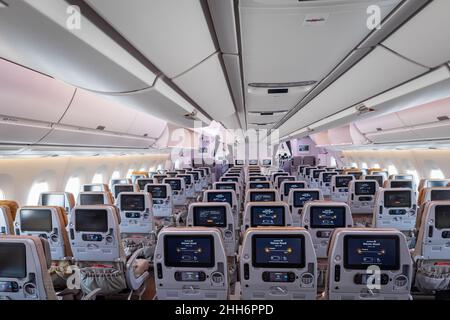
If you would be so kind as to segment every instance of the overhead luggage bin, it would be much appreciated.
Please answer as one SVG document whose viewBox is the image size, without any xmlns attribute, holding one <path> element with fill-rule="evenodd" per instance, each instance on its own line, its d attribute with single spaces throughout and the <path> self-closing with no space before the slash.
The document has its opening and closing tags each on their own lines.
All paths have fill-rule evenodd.
<svg viewBox="0 0 450 320">
<path fill-rule="evenodd" d="M 208 0 L 208 4 L 209 8 L 212 18 L 214 26 L 215 31 L 217 35 L 220 48 L 221 52 L 225 54 L 239 55 L 239 50 L 237 36 L 237 32 L 235 14 L 235 5 L 236 1 L 232 0 Z"/>
<path fill-rule="evenodd" d="M 26 119 L 50 122 L 57 122 L 63 115 L 70 103 L 75 90 L 74 88 L 59 81 L 22 67 L 8 61 L 0 59 L 0 83 L 1 93 L 0 95 L 1 115 Z"/>
<path fill-rule="evenodd" d="M 106 20 L 160 70 L 169 78 L 174 78 L 194 67 L 216 51 L 205 15 L 200 1 L 194 0 L 135 0 L 125 3 L 120 0 L 88 0 L 87 2 Z"/>
<path fill-rule="evenodd" d="M 158 118 L 188 127 L 193 127 L 194 123 L 194 120 L 198 120 L 209 125 L 210 121 L 209 118 L 198 110 L 187 100 L 179 93 L 167 84 L 163 78 L 158 78 L 155 83 L 154 87 L 135 92 L 120 94 L 114 94 L 108 95 L 109 98 L 114 100 L 119 103 L 134 108 L 139 111 L 150 114 Z"/>
<path fill-rule="evenodd" d="M 2 30 L 2 41 L 0 45 L 0 56 L 4 58 L 51 76 L 78 87 L 100 92 L 125 92 L 137 90 L 152 86 L 156 78 L 155 72 L 144 65 L 81 14 L 80 29 L 69 30 L 66 23 L 69 16 L 67 12 L 68 4 L 65 0 L 42 1 L 25 0 L 23 1 L 8 1 L 8 6 L 0 9 L 0 30 Z"/>
<path fill-rule="evenodd" d="M 31 144 L 38 142 L 50 132 L 51 128 L 49 124 L 37 122 L 13 119 L 4 118 L 0 118 L 0 143 L 4 143 Z"/>
<path fill-rule="evenodd" d="M 364 101 L 366 99 L 374 96 L 403 83 L 428 71 L 428 69 L 405 59 L 380 46 L 378 46 L 362 60 L 343 75 L 298 112 L 284 123 L 280 128 L 280 136 L 284 136 L 293 132 L 299 128 L 303 128 L 340 111 Z M 386 77 L 386 70 L 390 70 L 390 77 Z M 353 94 L 344 94 L 350 90 Z"/>
<path fill-rule="evenodd" d="M 177 85 L 187 94 L 206 112 L 215 119 L 223 119 L 235 113 L 235 107 L 228 88 L 228 84 L 219 58 L 219 54 L 216 53 L 192 69 L 172 80 Z"/>
<path fill-rule="evenodd" d="M 448 14 L 450 11 L 450 1 L 442 0 L 437 0 L 431 2 L 420 12 L 410 20 L 386 40 L 382 44 L 401 55 L 427 67 L 432 68 L 436 67 L 450 61 L 450 43 L 447 38 L 450 32 L 450 21 Z"/>
</svg>

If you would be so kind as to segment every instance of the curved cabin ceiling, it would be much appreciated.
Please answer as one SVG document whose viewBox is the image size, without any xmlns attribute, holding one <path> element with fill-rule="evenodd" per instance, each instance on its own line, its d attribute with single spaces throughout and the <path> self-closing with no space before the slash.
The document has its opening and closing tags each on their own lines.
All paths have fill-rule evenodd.
<svg viewBox="0 0 450 320">
<path fill-rule="evenodd" d="M 87 147 L 148 149 L 154 146 L 168 122 L 186 128 L 193 128 L 196 120 L 208 125 L 215 120 L 228 129 L 279 129 L 278 135 L 284 139 L 316 133 L 373 117 L 445 98 L 444 87 L 449 79 L 450 43 L 440 37 L 450 33 L 448 16 L 450 1 L 351 0 L 204 0 L 135 0 L 124 6 L 121 0 L 83 0 L 22 1 L 2 0 L 6 5 L 0 11 L 0 81 L 5 90 L 0 95 L 3 117 L 0 124 L 3 143 L 58 146 L 66 139 L 73 148 Z M 81 29 L 69 30 L 66 26 L 68 2 L 81 8 Z M 382 29 L 369 29 L 367 8 L 373 4 L 380 8 Z M 443 77 L 433 83 L 425 79 L 433 78 L 438 71 Z M 27 94 L 13 94 L 19 91 Z"/>
</svg>

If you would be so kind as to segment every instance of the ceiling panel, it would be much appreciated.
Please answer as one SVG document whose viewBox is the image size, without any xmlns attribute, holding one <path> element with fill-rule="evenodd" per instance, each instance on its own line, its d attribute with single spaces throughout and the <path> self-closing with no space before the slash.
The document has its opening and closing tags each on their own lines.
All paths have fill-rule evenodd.
<svg viewBox="0 0 450 320">
<path fill-rule="evenodd" d="M 203 10 L 201 2 L 196 0 L 137 0 L 129 1 L 125 4 L 123 0 L 87 0 L 89 4 L 119 32 L 166 75 L 170 78 L 176 77 L 194 66 L 216 51 Z"/>
<path fill-rule="evenodd" d="M 222 56 L 228 77 L 230 84 L 236 107 L 239 117 L 241 125 L 244 129 L 245 125 L 245 114 L 244 99 L 242 87 L 242 81 L 240 65 L 240 58 L 238 55 L 228 54 L 223 54 Z"/>
<path fill-rule="evenodd" d="M 235 113 L 235 108 L 219 58 L 219 54 L 215 54 L 192 69 L 172 80 L 177 85 L 205 111 L 215 120 L 220 121 L 220 119 L 228 117 Z"/>
<path fill-rule="evenodd" d="M 396 0 L 372 1 L 309 1 L 241 0 L 239 4 L 241 20 L 242 57 L 243 61 L 247 108 L 252 111 L 261 108 L 291 109 L 305 95 L 300 93 L 289 100 L 283 100 L 283 95 L 279 96 L 279 102 L 273 97 L 264 96 L 258 99 L 258 95 L 250 93 L 247 86 L 250 83 L 286 83 L 308 81 L 320 81 L 371 32 L 367 26 L 367 7 L 374 4 L 379 5 L 383 19 L 400 1 Z"/>
<path fill-rule="evenodd" d="M 248 113 L 247 120 L 250 123 L 275 123 L 281 120 L 281 118 L 286 114 L 284 113 L 275 113 L 272 115 L 261 115 L 261 113 Z"/>
</svg>

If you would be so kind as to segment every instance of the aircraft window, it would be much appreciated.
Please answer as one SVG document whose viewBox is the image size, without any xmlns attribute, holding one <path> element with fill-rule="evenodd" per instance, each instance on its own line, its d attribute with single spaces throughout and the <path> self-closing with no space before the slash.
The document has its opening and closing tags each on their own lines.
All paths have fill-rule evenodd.
<svg viewBox="0 0 450 320">
<path fill-rule="evenodd" d="M 430 179 L 444 179 L 445 177 L 443 173 L 440 169 L 433 169 L 435 170 L 431 170 L 430 175 Z"/>
<path fill-rule="evenodd" d="M 114 171 L 111 177 L 111 179 L 120 179 L 121 177 L 120 171 L 116 170 L 117 171 Z"/>
<path fill-rule="evenodd" d="M 335 167 L 337 166 L 337 163 L 335 157 L 332 156 L 330 159 L 330 166 Z"/>
<path fill-rule="evenodd" d="M 126 176 L 127 178 L 131 178 L 132 173 L 135 171 L 136 171 L 136 170 L 132 168 L 133 169 L 129 169 Z"/>
<path fill-rule="evenodd" d="M 361 164 L 361 168 L 364 169 L 368 169 L 368 166 L 366 162 L 364 162 Z"/>
<path fill-rule="evenodd" d="M 389 165 L 388 167 L 388 171 L 390 175 L 397 174 L 398 174 L 398 172 L 397 168 L 393 165 Z"/>
<path fill-rule="evenodd" d="M 414 179 L 414 182 L 417 184 L 418 183 L 420 179 L 418 174 L 416 170 L 407 170 L 406 173 L 412 175 Z"/>
<path fill-rule="evenodd" d="M 29 193 L 27 201 L 27 204 L 31 205 L 35 205 L 38 203 L 39 197 L 41 193 L 49 191 L 49 188 L 48 183 L 44 182 L 36 182 L 32 187 Z"/>
<path fill-rule="evenodd" d="M 80 179 L 77 177 L 70 177 L 68 181 L 65 188 L 65 192 L 67 192 L 71 193 L 76 197 L 77 197 L 81 187 Z"/>
<path fill-rule="evenodd" d="M 93 184 L 102 183 L 103 183 L 103 174 L 99 173 L 96 173 L 93 178 L 92 181 Z"/>
<path fill-rule="evenodd" d="M 380 169 L 380 167 L 381 169 L 380 164 L 377 163 L 373 165 L 373 168 Z"/>
<path fill-rule="evenodd" d="M 161 164 L 160 163 L 157 167 L 157 171 L 162 170 L 163 169 Z"/>
<path fill-rule="evenodd" d="M 3 191 L 1 189 L 0 191 L 0 200 L 5 200 L 5 195 Z"/>
</svg>

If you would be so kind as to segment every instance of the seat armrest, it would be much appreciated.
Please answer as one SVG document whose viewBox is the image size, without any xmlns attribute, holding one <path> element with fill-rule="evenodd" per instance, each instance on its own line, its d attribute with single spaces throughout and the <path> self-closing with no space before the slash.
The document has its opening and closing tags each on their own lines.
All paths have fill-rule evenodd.
<svg viewBox="0 0 450 320">
<path fill-rule="evenodd" d="M 142 285 L 144 282 L 149 276 L 150 275 L 148 271 L 146 271 L 141 275 L 137 278 L 134 272 L 134 264 L 138 257 L 143 255 L 144 253 L 144 249 L 142 248 L 137 250 L 136 250 L 133 255 L 129 258 L 126 264 L 126 268 L 125 272 L 126 278 L 127 283 L 130 289 L 135 290 L 139 289 Z"/>
</svg>

